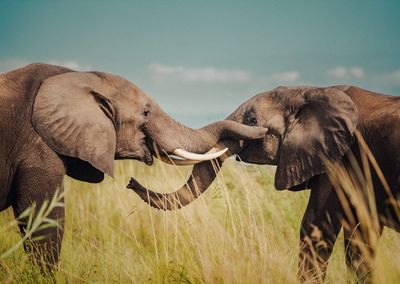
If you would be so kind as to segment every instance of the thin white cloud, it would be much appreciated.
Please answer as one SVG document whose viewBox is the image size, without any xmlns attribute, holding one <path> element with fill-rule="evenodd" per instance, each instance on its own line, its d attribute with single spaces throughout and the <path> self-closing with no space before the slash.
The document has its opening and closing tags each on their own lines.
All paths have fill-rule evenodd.
<svg viewBox="0 0 400 284">
<path fill-rule="evenodd" d="M 346 77 L 348 73 L 347 68 L 342 66 L 338 66 L 334 68 L 327 71 L 328 76 L 338 79 L 341 79 Z"/>
<path fill-rule="evenodd" d="M 270 74 L 264 77 L 261 77 L 263 81 L 264 80 L 269 81 L 269 82 L 278 84 L 281 83 L 292 83 L 298 81 L 300 78 L 300 73 L 297 71 L 293 70 L 291 71 L 287 71 L 283 72 L 275 73 Z"/>
<path fill-rule="evenodd" d="M 222 69 L 214 67 L 187 67 L 176 65 L 168 65 L 157 63 L 153 63 L 148 66 L 148 70 L 152 77 L 158 82 L 168 83 L 172 79 L 175 85 L 176 81 L 184 83 L 230 83 L 228 84 L 237 83 L 266 83 L 272 86 L 279 84 L 298 82 L 300 78 L 300 73 L 295 70 L 273 73 L 266 75 L 255 75 L 249 71 L 241 69 Z"/>
<path fill-rule="evenodd" d="M 352 78 L 359 79 L 363 78 L 365 74 L 364 70 L 360 67 L 356 66 L 350 67 L 340 66 L 338 66 L 331 69 L 327 70 L 327 75 L 332 79 L 350 79 Z"/>
<path fill-rule="evenodd" d="M 45 62 L 46 63 L 54 65 L 62 66 L 67 68 L 79 71 L 87 71 L 91 69 L 91 67 L 87 65 L 83 65 L 77 61 L 71 60 L 52 60 Z"/>
<path fill-rule="evenodd" d="M 160 80 L 166 80 L 173 79 L 178 80 L 182 82 L 193 83 L 239 83 L 248 82 L 252 80 L 252 75 L 249 71 L 238 69 L 219 69 L 215 67 L 193 67 L 173 66 L 156 63 L 148 65 L 148 70 L 155 79 Z"/>
<path fill-rule="evenodd" d="M 364 70 L 362 68 L 358 67 L 353 67 L 349 69 L 349 73 L 354 77 L 359 79 L 364 77 Z"/>
<path fill-rule="evenodd" d="M 382 75 L 378 77 L 378 81 L 383 84 L 392 86 L 396 87 L 400 87 L 400 69 L 398 69 L 393 71 Z"/>
<path fill-rule="evenodd" d="M 38 61 L 31 61 L 24 59 L 6 59 L 1 61 L 0 62 L 0 72 L 5 72 L 13 70 L 19 68 L 23 67 L 29 64 Z M 86 71 L 91 69 L 91 67 L 86 65 L 83 65 L 77 61 L 73 60 L 46 60 L 48 61 L 43 61 L 41 62 L 45 63 L 61 66 L 75 70 L 80 71 Z"/>
<path fill-rule="evenodd" d="M 394 71 L 389 75 L 392 80 L 396 82 L 398 83 L 396 84 L 400 84 L 400 69 Z"/>
</svg>

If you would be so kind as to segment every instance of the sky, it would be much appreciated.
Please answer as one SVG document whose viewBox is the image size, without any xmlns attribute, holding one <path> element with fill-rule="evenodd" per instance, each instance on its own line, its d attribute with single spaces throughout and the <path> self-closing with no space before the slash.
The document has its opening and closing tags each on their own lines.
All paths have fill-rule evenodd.
<svg viewBox="0 0 400 284">
<path fill-rule="evenodd" d="M 79 71 L 96 70 L 121 75 L 138 86 L 158 102 L 165 111 L 181 122 L 193 127 L 198 127 L 224 118 L 248 98 L 281 85 L 308 85 L 325 86 L 339 84 L 350 84 L 387 94 L 400 95 L 400 1 L 233 1 L 92 1 L 28 1 L 0 0 L 0 73 L 34 62 L 43 62 L 66 66 Z"/>
</svg>

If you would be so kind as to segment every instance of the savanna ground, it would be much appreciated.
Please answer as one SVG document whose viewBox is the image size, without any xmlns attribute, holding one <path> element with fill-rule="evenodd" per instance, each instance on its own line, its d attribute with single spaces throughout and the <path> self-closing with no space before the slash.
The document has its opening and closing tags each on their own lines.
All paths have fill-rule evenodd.
<svg viewBox="0 0 400 284">
<path fill-rule="evenodd" d="M 133 161 L 116 162 L 116 179 L 107 178 L 102 184 L 92 185 L 65 178 L 66 225 L 60 267 L 53 278 L 41 275 L 37 267 L 31 264 L 21 246 L 6 255 L 9 250 L 19 242 L 20 236 L 11 210 L 0 213 L 0 283 L 38 283 L 42 282 L 75 283 L 91 282 L 104 283 L 296 283 L 299 226 L 307 203 L 309 192 L 279 192 L 274 189 L 272 169 L 264 166 L 248 166 L 229 160 L 224 164 L 222 172 L 209 190 L 200 198 L 182 210 L 170 212 L 164 212 L 149 207 L 133 192 L 125 188 L 130 176 L 138 178 L 144 185 L 159 191 L 171 191 L 184 183 L 190 172 L 190 168 L 177 168 L 157 162 L 152 168 Z M 400 283 L 400 235 L 386 228 L 379 245 L 374 277 L 374 283 Z M 331 283 L 351 283 L 355 280 L 346 269 L 344 257 L 343 236 L 340 235 L 329 264 L 327 280 Z"/>
</svg>

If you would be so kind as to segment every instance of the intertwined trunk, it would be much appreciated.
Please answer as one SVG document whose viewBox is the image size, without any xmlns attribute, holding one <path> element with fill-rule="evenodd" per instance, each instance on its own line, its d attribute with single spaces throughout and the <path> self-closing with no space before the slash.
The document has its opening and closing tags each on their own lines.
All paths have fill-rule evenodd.
<svg viewBox="0 0 400 284">
<path fill-rule="evenodd" d="M 262 138 L 266 134 L 266 129 L 261 127 L 251 127 L 229 120 L 225 120 L 216 122 L 199 129 L 193 129 L 185 126 L 177 122 L 160 109 L 159 109 L 155 118 L 151 121 L 149 123 L 145 131 L 148 136 L 157 144 L 158 150 L 164 151 L 170 154 L 177 148 L 196 153 L 204 153 L 208 151 L 220 141 L 224 139 L 228 139 L 241 140 Z"/>
<path fill-rule="evenodd" d="M 157 120 L 148 130 L 148 135 L 152 137 L 153 141 L 157 141 L 157 146 L 169 153 L 178 148 L 197 153 L 205 153 L 213 147 L 221 149 L 228 148 L 228 152 L 216 160 L 210 161 L 204 161 L 198 164 L 194 165 L 191 176 L 188 180 L 181 188 L 174 192 L 170 193 L 159 193 L 149 190 L 144 187 L 136 180 L 133 177 L 127 187 L 132 189 L 147 203 L 156 208 L 166 210 L 178 209 L 192 202 L 204 192 L 211 184 L 214 180 L 224 160 L 230 156 L 240 152 L 241 148 L 240 140 L 246 140 L 259 139 L 265 136 L 267 129 L 260 127 L 251 127 L 234 121 L 232 115 L 225 120 L 210 124 L 200 129 L 196 130 L 191 129 L 176 122 L 168 116 L 159 116 L 164 119 L 169 119 L 168 123 L 161 123 Z M 168 130 L 164 127 L 168 124 Z"/>
<path fill-rule="evenodd" d="M 164 210 L 169 210 L 178 209 L 192 202 L 204 192 L 211 184 L 214 180 L 220 169 L 224 160 L 231 155 L 238 153 L 241 147 L 238 141 L 229 139 L 225 139 L 219 143 L 219 147 L 229 147 L 229 154 L 222 157 L 217 160 L 211 161 L 207 161 L 194 165 L 191 176 L 186 183 L 177 191 L 170 193 L 159 193 L 149 190 L 141 185 L 138 181 L 132 178 L 128 186 L 128 188 L 132 189 L 147 203 L 153 207 Z"/>
</svg>

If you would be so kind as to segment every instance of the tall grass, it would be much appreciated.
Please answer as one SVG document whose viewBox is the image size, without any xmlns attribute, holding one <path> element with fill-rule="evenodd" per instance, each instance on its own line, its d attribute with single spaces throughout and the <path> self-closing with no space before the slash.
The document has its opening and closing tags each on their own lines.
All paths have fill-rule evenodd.
<svg viewBox="0 0 400 284">
<path fill-rule="evenodd" d="M 130 176 L 134 176 L 144 185 L 158 191 L 172 191 L 184 183 L 190 172 L 190 167 L 178 168 L 157 162 L 151 167 L 132 161 L 117 162 L 115 180 L 107 178 L 102 184 L 92 185 L 65 178 L 65 190 L 66 222 L 60 269 L 52 276 L 42 276 L 37 267 L 31 264 L 21 246 L 0 261 L 0 282 L 35 283 L 56 281 L 60 283 L 104 282 L 111 283 L 296 283 L 300 224 L 310 192 L 277 192 L 273 186 L 273 173 L 271 168 L 264 166 L 248 166 L 227 160 L 217 179 L 203 196 L 185 208 L 170 212 L 159 211 L 148 206 L 133 192 L 125 188 Z M 379 283 L 395 283 L 400 281 L 400 235 L 386 229 L 379 245 L 375 271 L 379 278 Z M 337 243 L 329 264 L 327 280 L 332 283 L 346 283 L 354 281 L 351 274 L 346 271 L 342 236 Z M 0 250 L 1 254 L 15 245 L 20 239 L 17 226 L 13 222 L 13 212 L 9 210 L 0 214 Z"/>
</svg>

